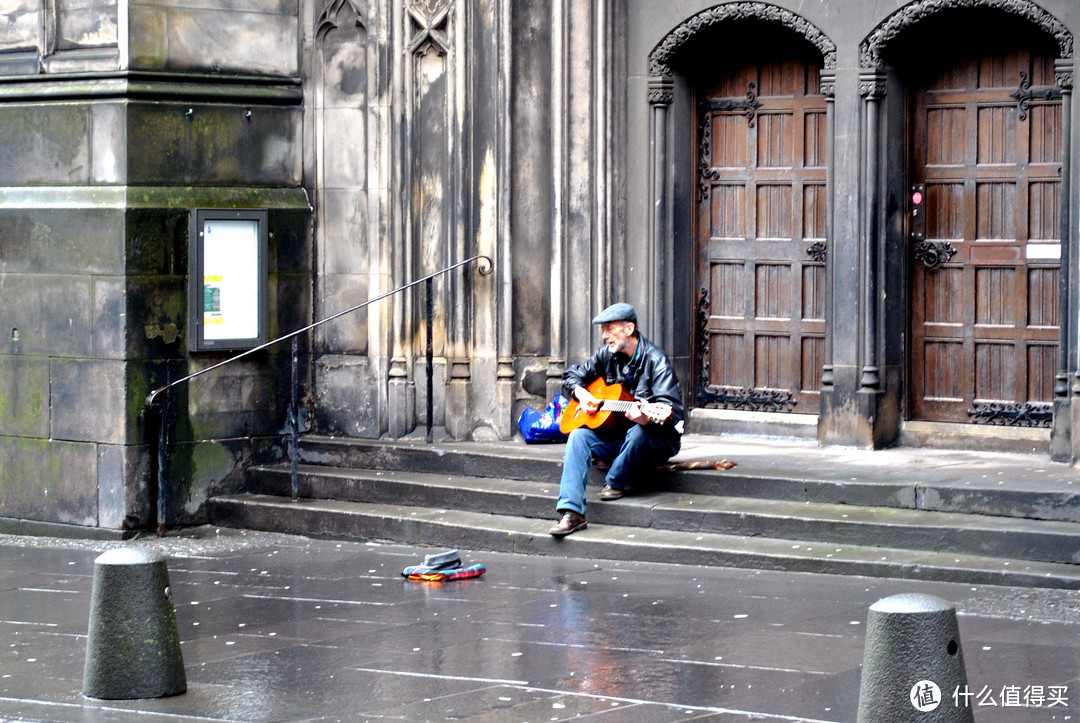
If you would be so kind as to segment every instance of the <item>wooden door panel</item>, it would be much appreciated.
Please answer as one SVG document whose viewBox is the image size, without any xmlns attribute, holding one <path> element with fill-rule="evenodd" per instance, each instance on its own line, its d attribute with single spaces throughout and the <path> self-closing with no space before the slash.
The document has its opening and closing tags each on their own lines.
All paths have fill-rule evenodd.
<svg viewBox="0 0 1080 723">
<path fill-rule="evenodd" d="M 984 106 L 977 108 L 977 164 L 1015 164 L 1018 159 L 1016 117 L 1016 109 L 1014 104 L 1012 107 Z"/>
<path fill-rule="evenodd" d="M 762 113 L 758 118 L 757 147 L 757 167 L 762 168 L 791 168 L 794 163 L 794 149 L 796 141 L 794 130 L 794 122 L 793 113 Z"/>
<path fill-rule="evenodd" d="M 802 319 L 807 322 L 814 321 L 825 323 L 825 272 L 824 265 L 804 265 L 802 269 L 802 282 L 801 286 L 802 296 Z"/>
<path fill-rule="evenodd" d="M 983 180 L 976 182 L 975 216 L 976 220 L 976 241 L 983 239 L 1017 239 L 1017 215 L 1015 183 Z"/>
<path fill-rule="evenodd" d="M 927 234 L 928 240 L 955 240 L 962 241 L 965 237 L 965 227 L 967 222 L 964 198 L 965 188 L 962 182 L 947 180 L 943 181 L 925 183 L 925 207 Z"/>
<path fill-rule="evenodd" d="M 1045 240 L 1056 241 L 1059 234 L 1061 210 L 1060 185 L 1056 180 L 1053 181 L 1036 181 L 1029 184 L 1028 189 L 1028 218 L 1027 227 L 1029 240 Z"/>
<path fill-rule="evenodd" d="M 1016 400 L 1018 391 L 1013 388 L 1013 372 L 1017 361 L 1014 357 L 1015 347 L 1010 339 L 996 344 L 984 338 L 974 345 L 975 372 L 975 386 L 974 399 L 979 400 Z"/>
<path fill-rule="evenodd" d="M 753 386 L 753 368 L 747 364 L 746 334 L 718 329 L 710 329 L 709 340 L 709 357 L 712 363 L 711 367 L 719 366 L 726 371 L 724 378 L 727 385 L 749 388 Z"/>
<path fill-rule="evenodd" d="M 744 113 L 727 113 L 719 112 L 712 116 L 710 121 L 711 125 L 712 153 L 710 160 L 710 166 L 714 168 L 728 169 L 733 168 L 744 169 L 750 164 L 750 152 L 745 126 L 747 121 Z"/>
<path fill-rule="evenodd" d="M 825 243 L 826 193 L 826 101 L 819 93 L 819 61 L 793 56 L 746 62 L 743 66 L 724 69 L 715 81 L 699 88 L 698 121 L 699 143 L 698 186 L 701 198 L 697 227 L 698 272 L 707 302 L 702 329 L 698 405 L 735 407 L 811 413 L 817 412 L 821 369 L 824 362 L 824 260 L 810 256 L 811 245 Z M 777 392 L 792 401 L 758 406 L 760 398 Z"/>
<path fill-rule="evenodd" d="M 963 397 L 963 390 L 966 385 L 964 377 L 964 366 L 962 362 L 964 351 L 962 342 L 954 340 L 930 339 L 926 340 L 924 350 L 923 373 L 926 399 L 936 401 L 960 401 Z"/>
<path fill-rule="evenodd" d="M 925 239 L 912 239 L 912 246 L 919 243 L 947 244 L 956 254 L 934 269 L 914 261 L 912 279 L 910 389 L 911 417 L 956 422 L 983 419 L 986 407 L 1033 408 L 1051 400 L 1057 364 L 1060 190 L 1060 102 L 1042 98 L 1023 110 L 1013 95 L 1024 77 L 1052 79 L 1052 59 L 1018 49 L 1005 52 L 964 58 L 924 78 L 913 103 L 913 180 L 925 186 Z"/>
<path fill-rule="evenodd" d="M 1044 330 L 1054 334 L 1055 341 L 1059 322 L 1059 309 L 1058 300 L 1059 278 L 1059 268 L 1052 268 L 1028 267 L 1028 279 L 1027 326 L 1034 331 Z"/>
<path fill-rule="evenodd" d="M 1028 384 L 1027 395 L 1029 399 L 1047 402 L 1052 402 L 1058 362 L 1058 345 L 1056 341 L 1044 344 L 1032 344 L 1028 349 Z"/>
<path fill-rule="evenodd" d="M 790 240 L 792 236 L 792 186 L 783 184 L 759 184 L 755 190 L 756 230 L 755 235 L 757 239 L 779 239 Z"/>
<path fill-rule="evenodd" d="M 711 226 L 709 239 L 729 239 L 744 240 L 747 235 L 746 215 L 747 211 L 746 190 L 746 185 L 728 183 L 714 186 L 710 192 L 711 210 L 710 218 Z"/>
<path fill-rule="evenodd" d="M 791 366 L 792 360 L 790 336 L 782 334 L 768 334 L 756 333 L 754 338 L 755 362 L 754 386 L 758 387 L 782 389 L 791 382 Z"/>
<path fill-rule="evenodd" d="M 958 327 L 963 324 L 963 296 L 954 292 L 962 286 L 963 269 L 956 266 L 940 267 L 935 274 L 927 274 L 923 284 L 922 296 L 924 303 L 921 318 L 922 323 L 930 328 L 927 333 L 933 335 L 933 327 L 948 325 Z"/>
<path fill-rule="evenodd" d="M 791 264 L 775 263 L 757 263 L 755 269 L 755 302 L 754 315 L 757 320 L 774 319 L 790 320 L 791 316 Z"/>
</svg>

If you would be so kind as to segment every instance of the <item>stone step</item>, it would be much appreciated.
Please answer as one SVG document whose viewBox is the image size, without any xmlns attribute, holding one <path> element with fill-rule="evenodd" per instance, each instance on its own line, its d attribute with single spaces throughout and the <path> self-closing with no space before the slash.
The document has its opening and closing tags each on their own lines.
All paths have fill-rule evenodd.
<svg viewBox="0 0 1080 723">
<path fill-rule="evenodd" d="M 729 458 L 739 466 L 723 472 L 712 470 L 657 471 L 653 477 L 654 488 L 687 493 L 964 513 L 1015 518 L 1080 522 L 1080 472 L 1034 455 L 906 449 L 868 451 L 843 448 L 820 448 L 808 441 L 757 438 L 728 438 L 688 437 L 677 460 Z M 407 469 L 413 471 L 558 483 L 564 446 L 474 442 L 431 444 L 413 441 L 392 441 L 308 436 L 301 441 L 298 458 L 305 464 L 361 469 Z"/>
<path fill-rule="evenodd" d="M 1007 517 L 874 506 L 694 493 L 668 489 L 629 495 L 613 503 L 595 500 L 599 484 L 591 486 L 587 512 L 590 523 L 636 528 L 768 538 L 791 538 L 837 544 L 942 552 L 1047 562 L 1080 563 L 1080 525 L 1071 522 L 1027 520 L 1021 525 Z M 553 521 L 559 484 L 456 474 L 390 470 L 364 470 L 303 465 L 298 468 L 299 497 L 468 511 Z M 291 496 L 290 467 L 282 465 L 252 468 L 250 472 L 259 482 L 248 487 L 265 494 Z M 548 524 L 534 524 L 536 530 L 545 531 Z"/>
<path fill-rule="evenodd" d="M 633 560 L 747 568 L 785 570 L 985 584 L 1080 589 L 1080 568 L 1072 565 L 1016 560 L 989 556 L 744 536 L 711 532 L 648 528 L 601 522 L 603 515 L 591 521 L 588 528 L 563 539 L 553 538 L 545 532 L 549 524 L 527 516 L 393 504 L 323 499 L 292 500 L 278 496 L 246 493 L 212 498 L 210 514 L 215 524 L 335 539 L 382 540 L 434 547 L 558 556 L 588 559 Z"/>
</svg>

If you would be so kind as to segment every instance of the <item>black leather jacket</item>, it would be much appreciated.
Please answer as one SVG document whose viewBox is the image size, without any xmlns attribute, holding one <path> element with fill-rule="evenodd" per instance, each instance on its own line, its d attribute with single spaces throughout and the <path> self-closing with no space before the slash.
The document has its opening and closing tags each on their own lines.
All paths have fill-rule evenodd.
<svg viewBox="0 0 1080 723">
<path fill-rule="evenodd" d="M 643 399 L 653 403 L 665 403 L 672 406 L 673 413 L 663 426 L 664 431 L 671 434 L 682 434 L 684 412 L 679 382 L 670 361 L 662 350 L 639 334 L 639 353 L 635 355 L 634 365 L 624 354 L 612 354 L 604 344 L 584 363 L 568 368 L 563 375 L 563 393 L 572 400 L 575 387 L 589 384 L 601 376 L 606 384 L 619 383 L 637 399 Z"/>
</svg>

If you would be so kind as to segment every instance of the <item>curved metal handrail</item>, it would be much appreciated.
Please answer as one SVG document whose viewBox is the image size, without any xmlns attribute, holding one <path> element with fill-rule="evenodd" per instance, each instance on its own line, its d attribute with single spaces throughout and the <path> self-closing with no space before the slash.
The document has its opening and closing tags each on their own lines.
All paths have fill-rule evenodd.
<svg viewBox="0 0 1080 723">
<path fill-rule="evenodd" d="M 156 456 L 158 461 L 157 518 L 157 536 L 163 536 L 166 522 L 166 506 L 167 470 L 169 457 L 170 397 L 167 393 L 161 402 L 157 400 L 158 395 L 188 381 L 246 357 L 288 339 L 292 339 L 291 366 L 291 400 L 288 407 L 289 447 L 292 468 L 291 473 L 292 498 L 295 502 L 298 498 L 297 442 L 298 430 L 297 370 L 298 364 L 297 339 L 299 335 L 326 323 L 421 284 L 427 284 L 426 327 L 427 347 L 426 351 L 428 392 L 427 397 L 427 438 L 430 443 L 432 436 L 432 378 L 433 374 L 432 315 L 433 279 L 474 262 L 480 262 L 478 272 L 485 277 L 494 271 L 493 259 L 486 255 L 476 255 L 337 313 L 169 383 L 150 392 L 146 400 L 146 408 L 160 411 Z"/>
<path fill-rule="evenodd" d="M 146 406 L 151 407 L 159 393 L 272 346 L 280 342 L 297 336 L 328 322 L 336 319 L 413 287 L 476 261 L 482 261 L 478 272 L 485 277 L 494 271 L 494 261 L 488 255 L 476 255 L 409 283 L 362 303 L 336 313 L 302 328 L 250 349 L 151 391 L 147 397 Z"/>
</svg>

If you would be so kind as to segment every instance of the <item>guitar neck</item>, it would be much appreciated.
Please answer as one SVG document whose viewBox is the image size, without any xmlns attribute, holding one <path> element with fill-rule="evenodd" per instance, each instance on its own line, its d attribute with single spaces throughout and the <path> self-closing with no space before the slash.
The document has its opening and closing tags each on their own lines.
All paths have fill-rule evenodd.
<svg viewBox="0 0 1080 723">
<path fill-rule="evenodd" d="M 639 403 L 634 400 L 602 400 L 598 411 L 606 411 L 624 413 L 630 409 L 632 405 Z"/>
</svg>

